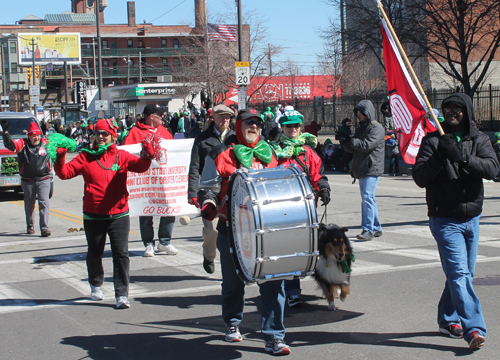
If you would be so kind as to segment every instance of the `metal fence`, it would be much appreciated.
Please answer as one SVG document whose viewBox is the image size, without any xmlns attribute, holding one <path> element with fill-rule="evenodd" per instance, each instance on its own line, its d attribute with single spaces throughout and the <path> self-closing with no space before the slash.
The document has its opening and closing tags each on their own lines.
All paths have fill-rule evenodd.
<svg viewBox="0 0 500 360">
<path fill-rule="evenodd" d="M 350 95 L 346 96 L 328 98 L 322 97 L 317 97 L 313 100 L 307 99 L 295 99 L 290 102 L 296 110 L 300 111 L 304 116 L 304 126 L 314 121 L 321 125 L 321 132 L 334 132 L 344 118 L 349 118 L 355 124 L 357 124 L 357 119 L 354 115 L 353 110 L 357 103 L 362 100 L 369 100 L 373 102 L 376 110 L 376 120 L 382 122 L 382 116 L 380 109 L 383 102 L 388 100 L 386 91 L 375 93 L 367 97 L 355 96 Z M 483 131 L 500 131 L 500 87 L 494 87 L 490 85 L 476 91 L 473 100 L 475 117 L 478 124 L 479 129 Z M 460 89 L 444 89 L 425 92 L 432 106 L 440 110 L 442 101 L 447 97 L 456 92 L 460 92 Z M 264 111 L 268 105 L 273 109 L 279 104 L 276 102 L 260 102 L 258 103 L 250 103 L 249 106 L 257 108 Z"/>
</svg>

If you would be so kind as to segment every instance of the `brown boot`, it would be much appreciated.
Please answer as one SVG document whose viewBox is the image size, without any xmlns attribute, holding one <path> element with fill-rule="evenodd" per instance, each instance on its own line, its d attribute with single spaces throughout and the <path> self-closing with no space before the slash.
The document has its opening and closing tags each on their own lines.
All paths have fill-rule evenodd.
<svg viewBox="0 0 500 360">
<path fill-rule="evenodd" d="M 27 234 L 34 234 L 35 230 L 34 232 L 34 228 L 33 225 L 31 225 L 27 227 Z"/>
<path fill-rule="evenodd" d="M 41 236 L 44 237 L 49 237 L 51 235 L 51 231 L 48 229 L 43 229 L 41 232 Z"/>
</svg>

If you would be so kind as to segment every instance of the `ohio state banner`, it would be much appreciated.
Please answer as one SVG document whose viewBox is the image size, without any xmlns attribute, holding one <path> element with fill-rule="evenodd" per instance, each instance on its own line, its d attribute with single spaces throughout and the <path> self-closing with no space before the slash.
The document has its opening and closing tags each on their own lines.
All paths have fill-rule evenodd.
<svg viewBox="0 0 500 360">
<path fill-rule="evenodd" d="M 392 36 L 384 19 L 382 19 L 383 50 L 387 81 L 391 108 L 395 129 L 398 136 L 400 150 L 404 161 L 409 164 L 414 164 L 423 136 L 428 132 L 436 131 L 435 127 L 425 116 L 427 109 L 424 100 L 417 90 L 406 68 Z"/>
<path fill-rule="evenodd" d="M 129 194 L 129 200 L 130 216 L 175 216 L 199 213 L 195 206 L 188 204 L 187 198 L 188 188 L 188 176 L 191 153 L 194 139 L 180 139 L 178 140 L 164 140 L 161 142 L 162 150 L 162 155 L 160 161 L 153 160 L 150 169 L 143 173 L 128 172 L 127 186 Z M 141 144 L 136 144 L 132 145 L 120 146 L 118 148 L 138 156 L 141 150 Z"/>
</svg>

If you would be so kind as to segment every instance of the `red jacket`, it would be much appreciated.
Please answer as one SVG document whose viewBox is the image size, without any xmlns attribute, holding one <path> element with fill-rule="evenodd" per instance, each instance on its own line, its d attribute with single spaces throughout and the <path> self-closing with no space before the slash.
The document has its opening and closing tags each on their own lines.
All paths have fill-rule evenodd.
<svg viewBox="0 0 500 360">
<path fill-rule="evenodd" d="M 66 165 L 64 156 L 58 157 L 54 167 L 56 174 L 63 180 L 72 178 L 82 174 L 85 184 L 83 200 L 83 211 L 89 213 L 103 215 L 115 215 L 128 211 L 128 193 L 126 184 L 128 171 L 140 173 L 144 172 L 151 166 L 151 160 L 145 160 L 131 154 L 122 150 L 117 150 L 115 143 L 108 148 L 107 152 L 98 158 L 100 166 L 95 156 L 87 153 L 81 153 Z M 101 166 L 110 168 L 115 162 L 118 151 L 118 164 L 120 167 L 120 171 L 105 170 Z"/>
<path fill-rule="evenodd" d="M 321 159 L 311 147 L 304 145 L 305 152 L 298 155 L 300 161 L 304 164 L 304 159 L 303 154 L 307 155 L 306 156 L 306 166 L 311 179 L 312 185 L 318 191 L 324 188 L 330 189 L 327 178 L 323 174 L 323 168 Z M 291 158 L 278 158 L 278 165 L 288 166 L 292 164 L 296 164 L 303 170 L 303 166 L 298 162 L 296 157 L 294 156 Z"/>
<path fill-rule="evenodd" d="M 149 133 L 153 133 L 157 132 L 160 137 L 166 139 L 172 139 L 172 136 L 168 130 L 160 124 L 156 129 L 150 126 L 139 120 L 133 128 L 132 128 L 122 144 L 123 145 L 128 145 L 140 143 L 145 137 Z"/>
</svg>

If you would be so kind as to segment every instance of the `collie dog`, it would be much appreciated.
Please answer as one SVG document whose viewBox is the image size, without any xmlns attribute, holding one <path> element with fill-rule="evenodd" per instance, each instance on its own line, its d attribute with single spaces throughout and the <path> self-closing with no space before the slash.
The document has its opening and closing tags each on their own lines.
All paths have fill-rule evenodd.
<svg viewBox="0 0 500 360">
<path fill-rule="evenodd" d="M 319 224 L 318 237 L 318 243 L 319 257 L 315 269 L 314 277 L 328 302 L 328 310 L 336 310 L 334 302 L 334 298 L 340 298 L 341 301 L 345 301 L 346 296 L 350 293 L 350 280 L 351 264 L 354 258 L 350 242 L 345 233 L 349 230 L 344 227 L 340 227 L 334 224 L 324 225 L 326 224 Z"/>
</svg>

